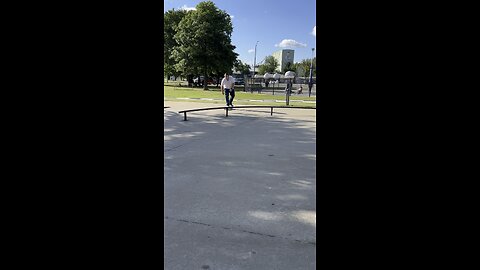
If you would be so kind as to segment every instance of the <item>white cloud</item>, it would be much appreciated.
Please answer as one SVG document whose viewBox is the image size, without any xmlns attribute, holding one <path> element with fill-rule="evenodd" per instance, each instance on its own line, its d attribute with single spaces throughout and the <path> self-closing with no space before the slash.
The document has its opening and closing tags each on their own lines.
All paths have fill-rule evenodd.
<svg viewBox="0 0 480 270">
<path fill-rule="evenodd" d="M 279 47 L 283 48 L 290 47 L 307 47 L 307 44 L 304 44 L 291 39 L 283 39 L 279 44 L 275 44 L 275 47 Z"/>
<path fill-rule="evenodd" d="M 253 53 L 255 50 L 254 49 L 250 49 L 249 48 L 248 53 Z"/>
<path fill-rule="evenodd" d="M 311 34 L 316 37 L 316 27 L 315 25 L 311 33 Z"/>
<path fill-rule="evenodd" d="M 180 8 L 178 9 L 182 10 L 191 11 L 192 10 L 196 10 L 196 8 L 194 7 L 189 7 L 186 5 L 184 5 Z"/>
</svg>

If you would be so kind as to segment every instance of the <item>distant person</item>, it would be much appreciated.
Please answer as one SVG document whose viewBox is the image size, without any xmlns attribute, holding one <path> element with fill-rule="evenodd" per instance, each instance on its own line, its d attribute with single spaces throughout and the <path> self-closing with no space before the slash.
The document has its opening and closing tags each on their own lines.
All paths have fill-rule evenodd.
<svg viewBox="0 0 480 270">
<path fill-rule="evenodd" d="M 232 103 L 235 96 L 234 83 L 234 78 L 230 76 L 228 75 L 230 74 L 225 73 L 221 83 L 221 87 L 222 95 L 225 94 L 225 95 L 227 106 L 229 106 L 233 107 L 233 103 Z M 230 100 L 229 98 L 230 95 Z"/>
<path fill-rule="evenodd" d="M 290 81 L 288 81 L 285 88 L 285 94 L 289 96 L 291 95 L 292 89 L 292 82 Z"/>
<path fill-rule="evenodd" d="M 300 86 L 297 92 L 297 94 L 302 94 L 302 90 L 303 90 L 302 86 Z"/>
<path fill-rule="evenodd" d="M 189 76 L 187 77 L 188 87 L 192 87 L 195 83 L 191 76 Z"/>
</svg>

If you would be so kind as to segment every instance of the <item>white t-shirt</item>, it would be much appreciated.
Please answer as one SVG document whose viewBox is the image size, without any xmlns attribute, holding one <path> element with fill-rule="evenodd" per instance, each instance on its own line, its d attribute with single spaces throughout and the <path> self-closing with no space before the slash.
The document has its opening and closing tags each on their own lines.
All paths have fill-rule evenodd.
<svg viewBox="0 0 480 270">
<path fill-rule="evenodd" d="M 227 81 L 225 77 L 224 77 L 221 82 L 221 88 L 223 85 L 224 89 L 234 89 L 234 83 L 235 81 L 233 77 L 231 76 L 230 75 L 228 80 Z"/>
</svg>

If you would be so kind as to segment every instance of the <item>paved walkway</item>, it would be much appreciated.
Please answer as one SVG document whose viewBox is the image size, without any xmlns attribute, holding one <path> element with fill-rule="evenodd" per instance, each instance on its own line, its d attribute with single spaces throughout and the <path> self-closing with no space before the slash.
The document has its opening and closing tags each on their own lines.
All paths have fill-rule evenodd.
<svg viewBox="0 0 480 270">
<path fill-rule="evenodd" d="M 315 110 L 277 109 L 271 117 L 269 109 L 256 108 L 234 110 L 226 118 L 223 110 L 217 110 L 189 113 L 187 121 L 183 121 L 183 115 L 177 112 L 184 109 L 218 106 L 214 104 L 166 101 L 164 105 L 169 107 L 164 110 L 165 231 L 165 269 L 315 269 L 316 229 L 316 176 L 315 172 L 316 160 L 316 121 Z"/>
</svg>

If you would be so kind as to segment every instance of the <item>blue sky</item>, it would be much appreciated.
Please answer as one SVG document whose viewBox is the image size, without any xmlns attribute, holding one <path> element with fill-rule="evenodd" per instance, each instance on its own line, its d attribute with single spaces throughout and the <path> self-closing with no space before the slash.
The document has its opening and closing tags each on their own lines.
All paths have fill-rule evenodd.
<svg viewBox="0 0 480 270">
<path fill-rule="evenodd" d="M 232 21 L 234 29 L 232 35 L 232 42 L 236 47 L 235 52 L 239 54 L 239 59 L 253 67 L 254 55 L 253 51 L 256 41 L 258 41 L 256 59 L 257 64 L 267 56 L 278 50 L 285 49 L 295 49 L 294 60 L 296 62 L 312 57 L 312 48 L 315 48 L 316 55 L 316 0 L 302 0 L 296 1 L 288 0 L 212 0 L 218 8 L 225 11 L 232 16 Z M 202 0 L 164 0 L 164 12 L 173 8 L 178 9 L 183 8 L 187 9 L 195 7 Z"/>
</svg>

